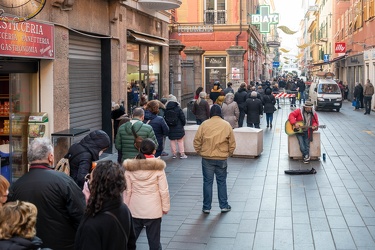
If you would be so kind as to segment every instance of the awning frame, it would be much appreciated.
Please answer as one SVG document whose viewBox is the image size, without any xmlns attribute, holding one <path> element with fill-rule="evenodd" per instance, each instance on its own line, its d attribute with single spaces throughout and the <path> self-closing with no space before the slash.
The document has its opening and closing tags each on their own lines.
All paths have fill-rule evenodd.
<svg viewBox="0 0 375 250">
<path fill-rule="evenodd" d="M 136 42 L 138 42 L 146 44 L 150 44 L 155 45 L 168 47 L 169 46 L 168 42 L 169 42 L 168 40 L 164 38 L 143 33 L 134 31 L 132 30 L 128 30 L 127 33 L 128 38 L 129 38 L 135 41 Z"/>
</svg>

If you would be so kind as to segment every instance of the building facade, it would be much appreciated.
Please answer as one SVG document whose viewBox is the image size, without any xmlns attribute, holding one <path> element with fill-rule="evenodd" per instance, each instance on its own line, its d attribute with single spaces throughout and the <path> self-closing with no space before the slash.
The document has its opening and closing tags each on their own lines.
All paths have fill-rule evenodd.
<svg viewBox="0 0 375 250">
<path fill-rule="evenodd" d="M 264 66 L 266 52 L 263 46 L 263 42 L 262 37 L 257 26 L 251 24 L 251 15 L 256 14 L 259 9 L 259 1 L 252 0 L 250 1 L 241 0 L 237 1 L 229 0 L 191 0 L 183 1 L 182 5 L 172 14 L 172 18 L 170 26 L 170 39 L 175 41 L 176 57 L 171 57 L 171 69 L 178 74 L 174 78 L 175 94 L 182 97 L 182 103 L 186 99 L 192 98 L 194 91 L 201 85 L 208 94 L 211 90 L 215 81 L 220 81 L 222 87 L 226 87 L 227 82 L 232 82 L 234 89 L 238 88 L 241 82 L 249 83 L 251 81 L 270 77 L 269 69 Z M 193 76 L 188 79 L 184 78 L 184 66 L 189 63 L 194 72 Z M 178 72 L 179 66 L 182 66 L 182 71 Z"/>
<path fill-rule="evenodd" d="M 0 18 L 0 31 L 2 39 L 0 47 L 0 70 L 1 90 L 0 110 L 7 110 L 0 113 L 0 142 L 4 151 L 8 150 L 11 156 L 10 168 L 14 178 L 21 176 L 27 169 L 26 151 L 28 143 L 31 137 L 29 126 L 32 113 L 47 113 L 48 121 L 45 132 L 37 131 L 37 136 L 46 136 L 63 131 L 85 128 L 91 130 L 102 129 L 112 137 L 112 123 L 110 115 L 112 107 L 117 103 L 123 103 L 126 109 L 130 108 L 129 99 L 139 92 L 139 97 L 143 94 L 150 99 L 159 98 L 169 93 L 169 34 L 168 27 L 170 16 L 169 9 L 178 8 L 182 1 L 142 1 L 126 0 L 128 1 L 96 0 L 88 2 L 83 0 L 55 0 L 39 2 L 46 4 L 32 20 L 19 22 L 13 16 L 18 14 L 12 9 L 6 9 Z M 69 145 L 59 143 L 55 148 L 55 162 L 67 152 Z M 18 7 L 16 0 L 11 3 Z M 138 101 L 133 105 L 139 105 Z"/>
</svg>

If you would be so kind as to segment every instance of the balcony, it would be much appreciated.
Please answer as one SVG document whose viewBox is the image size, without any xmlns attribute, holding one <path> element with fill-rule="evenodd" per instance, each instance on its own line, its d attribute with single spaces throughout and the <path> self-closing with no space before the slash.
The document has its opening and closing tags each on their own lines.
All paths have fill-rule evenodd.
<svg viewBox="0 0 375 250">
<path fill-rule="evenodd" d="M 226 10 L 205 10 L 205 23 L 208 24 L 226 24 Z"/>
<path fill-rule="evenodd" d="M 175 9 L 180 7 L 182 3 L 182 1 L 176 0 L 138 0 L 138 4 L 139 3 L 146 8 L 158 11 L 165 10 Z"/>
</svg>

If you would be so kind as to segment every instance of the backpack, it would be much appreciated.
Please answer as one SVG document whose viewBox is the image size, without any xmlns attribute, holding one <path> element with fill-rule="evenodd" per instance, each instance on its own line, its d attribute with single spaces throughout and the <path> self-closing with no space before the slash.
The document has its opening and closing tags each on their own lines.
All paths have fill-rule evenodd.
<svg viewBox="0 0 375 250">
<path fill-rule="evenodd" d="M 139 152 L 141 144 L 143 140 L 143 138 L 137 135 L 136 131 L 135 130 L 133 125 L 132 124 L 131 128 L 134 138 L 134 146 Z M 143 122 L 142 124 L 138 131 L 140 130 L 143 125 Z"/>
<path fill-rule="evenodd" d="M 168 126 L 177 126 L 178 120 L 178 116 L 177 112 L 173 111 L 175 110 L 169 109 L 165 111 L 164 118 Z"/>
</svg>

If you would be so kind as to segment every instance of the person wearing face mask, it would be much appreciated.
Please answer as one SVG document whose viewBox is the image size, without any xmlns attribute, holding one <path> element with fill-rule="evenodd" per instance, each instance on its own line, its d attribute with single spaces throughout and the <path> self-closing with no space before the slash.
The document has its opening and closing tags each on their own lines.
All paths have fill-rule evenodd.
<svg viewBox="0 0 375 250">
<path fill-rule="evenodd" d="M 102 130 L 95 130 L 86 136 L 79 142 L 73 145 L 69 148 L 68 153 L 66 158 L 69 158 L 70 170 L 70 175 L 82 190 L 84 185 L 86 175 L 91 172 L 92 168 L 92 162 L 99 160 L 99 156 L 109 147 L 110 143 L 110 139 L 106 132 Z"/>
<path fill-rule="evenodd" d="M 306 101 L 303 107 L 296 109 L 290 113 L 288 119 L 290 123 L 294 128 L 298 129 L 302 128 L 302 133 L 296 133 L 297 138 L 299 143 L 301 154 L 302 152 L 304 163 L 309 163 L 310 157 L 310 152 L 309 154 L 310 147 L 310 143 L 313 137 L 313 131 L 317 130 L 319 125 L 318 115 L 313 108 L 313 103 L 310 101 Z"/>
</svg>

